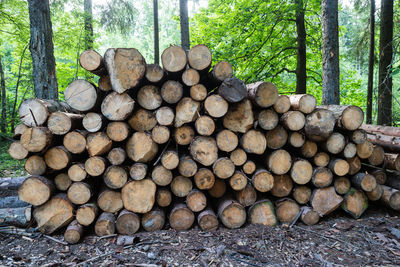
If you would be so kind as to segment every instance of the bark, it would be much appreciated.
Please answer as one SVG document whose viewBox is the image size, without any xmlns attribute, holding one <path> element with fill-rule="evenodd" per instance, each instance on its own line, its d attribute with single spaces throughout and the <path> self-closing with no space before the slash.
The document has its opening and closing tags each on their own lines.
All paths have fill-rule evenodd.
<svg viewBox="0 0 400 267">
<path fill-rule="evenodd" d="M 296 0 L 296 17 L 297 39 L 297 57 L 296 80 L 296 94 L 306 94 L 306 37 L 305 20 L 304 18 L 305 14 L 303 6 L 303 0 Z"/>
<path fill-rule="evenodd" d="M 1 114 L 1 122 L 0 129 L 1 127 L 1 132 L 5 134 L 7 130 L 6 111 L 7 96 L 6 93 L 5 80 L 3 68 L 2 63 L 2 59 L 0 55 L 0 67 L 1 85 L 1 103 L 2 107 Z"/>
<path fill-rule="evenodd" d="M 373 86 L 374 64 L 374 60 L 375 54 L 374 56 L 375 46 L 375 0 L 371 0 L 370 5 L 370 33 L 369 54 L 368 73 L 367 100 L 366 121 L 369 124 L 373 123 L 372 122 L 372 109 L 373 95 L 372 97 L 373 91 Z"/>
<path fill-rule="evenodd" d="M 179 1 L 180 7 L 180 16 L 181 36 L 181 43 L 182 47 L 185 51 L 189 51 L 190 47 L 189 30 L 189 26 L 188 7 L 188 1 L 186 0 L 181 0 Z"/>
<path fill-rule="evenodd" d="M 159 64 L 159 37 L 158 18 L 158 0 L 153 0 L 153 10 L 154 28 L 154 64 Z"/>
</svg>

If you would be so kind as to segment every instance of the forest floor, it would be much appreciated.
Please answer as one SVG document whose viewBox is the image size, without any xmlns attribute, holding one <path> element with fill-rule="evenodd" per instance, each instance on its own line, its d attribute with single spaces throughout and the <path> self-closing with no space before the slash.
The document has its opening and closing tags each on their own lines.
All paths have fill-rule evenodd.
<svg viewBox="0 0 400 267">
<path fill-rule="evenodd" d="M 64 245 L 39 235 L 25 236 L 6 234 L 0 234 L 0 265 L 11 266 L 39 265 L 50 266 L 282 266 L 332 266 L 336 265 L 353 266 L 378 265 L 400 265 L 400 219 L 397 212 L 372 208 L 366 212 L 361 219 L 355 220 L 340 212 L 323 220 L 318 225 L 308 226 L 298 223 L 292 227 L 285 226 L 267 227 L 259 225 L 249 225 L 241 229 L 231 230 L 221 227 L 215 232 L 202 232 L 196 227 L 189 231 L 177 232 L 173 230 L 166 230 L 150 233 L 141 232 L 135 235 L 134 244 L 122 246 L 117 237 L 100 238 L 88 234 L 79 245 Z M 62 241 L 62 235 L 58 234 L 52 237 Z"/>
</svg>

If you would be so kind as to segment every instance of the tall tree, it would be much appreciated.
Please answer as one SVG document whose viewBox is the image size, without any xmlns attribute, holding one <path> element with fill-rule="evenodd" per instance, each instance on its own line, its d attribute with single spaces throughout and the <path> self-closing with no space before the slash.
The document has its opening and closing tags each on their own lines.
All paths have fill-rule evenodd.
<svg viewBox="0 0 400 267">
<path fill-rule="evenodd" d="M 306 68 L 306 33 L 304 16 L 305 16 L 304 8 L 303 4 L 303 0 L 296 0 L 296 18 L 297 40 L 297 57 L 296 80 L 296 94 L 306 94 L 306 81 L 307 77 Z"/>
<path fill-rule="evenodd" d="M 322 55 L 323 59 L 322 82 L 322 104 L 340 104 L 339 74 L 339 49 L 338 26 L 338 0 L 322 0 Z"/>
<path fill-rule="evenodd" d="M 372 106 L 373 96 L 372 98 L 373 90 L 373 78 L 374 68 L 374 64 L 375 36 L 375 0 L 371 0 L 370 5 L 370 34 L 369 53 L 368 74 L 367 100 L 366 121 L 369 124 L 373 123 L 372 122 Z"/>
<path fill-rule="evenodd" d="M 46 99 L 51 99 L 58 100 L 58 88 L 56 76 L 54 52 L 53 51 L 52 26 L 50 16 L 49 0 L 29 0 L 29 12 L 31 36 L 30 41 L 30 50 L 32 58 L 35 95 L 36 97 Z"/>
<path fill-rule="evenodd" d="M 189 24 L 188 9 L 188 5 L 187 1 L 189 0 L 180 0 L 180 16 L 181 36 L 181 42 L 182 48 L 186 51 L 188 51 L 190 48 L 189 29 Z"/>
<path fill-rule="evenodd" d="M 92 5 L 92 0 L 84 0 L 84 17 L 85 39 L 85 49 L 92 49 L 93 47 L 93 24 Z"/>
<path fill-rule="evenodd" d="M 392 121 L 392 79 L 391 75 L 392 67 L 393 39 L 393 0 L 381 0 L 381 11 L 380 34 L 380 48 L 379 67 L 378 106 L 378 118 L 377 123 L 381 125 L 391 125 Z"/>
<path fill-rule="evenodd" d="M 153 0 L 153 4 L 154 28 L 154 62 L 155 64 L 159 64 L 159 30 L 158 25 L 159 27 L 158 16 L 158 0 Z"/>
<path fill-rule="evenodd" d="M 0 124 L 1 131 L 2 133 L 6 133 L 7 126 L 6 115 L 6 107 L 7 99 L 5 83 L 4 70 L 3 72 L 2 59 L 0 54 L 0 75 L 1 93 L 1 101 L 2 105 L 1 118 L 1 126 Z"/>
</svg>

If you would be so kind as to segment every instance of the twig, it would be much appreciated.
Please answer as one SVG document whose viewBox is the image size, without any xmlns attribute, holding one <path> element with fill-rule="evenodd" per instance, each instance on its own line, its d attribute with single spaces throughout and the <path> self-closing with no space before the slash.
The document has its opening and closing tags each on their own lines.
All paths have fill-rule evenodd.
<svg viewBox="0 0 400 267">
<path fill-rule="evenodd" d="M 154 163 L 153 166 L 156 166 L 161 159 L 161 158 L 165 152 L 168 147 L 171 140 L 170 138 L 169 140 L 162 151 L 160 155 Z"/>
<path fill-rule="evenodd" d="M 97 241 L 111 237 L 114 237 L 118 235 L 116 234 L 112 234 L 103 236 L 97 238 Z"/>
<path fill-rule="evenodd" d="M 289 227 L 292 228 L 290 227 L 294 226 L 302 214 L 304 210 L 303 207 L 298 213 L 294 219 L 291 223 Z"/>
<path fill-rule="evenodd" d="M 68 243 L 57 239 L 47 235 L 42 235 L 45 237 L 53 241 L 63 245 L 68 245 Z"/>
<path fill-rule="evenodd" d="M 112 251 L 110 252 L 109 252 L 96 256 L 84 261 L 77 264 L 76 265 L 76 266 L 80 266 L 85 264 L 86 263 L 94 261 L 102 257 L 104 257 L 112 254 L 114 252 Z"/>
<path fill-rule="evenodd" d="M 29 109 L 30 112 L 34 121 L 35 125 L 38 126 L 36 119 L 31 109 Z"/>
</svg>

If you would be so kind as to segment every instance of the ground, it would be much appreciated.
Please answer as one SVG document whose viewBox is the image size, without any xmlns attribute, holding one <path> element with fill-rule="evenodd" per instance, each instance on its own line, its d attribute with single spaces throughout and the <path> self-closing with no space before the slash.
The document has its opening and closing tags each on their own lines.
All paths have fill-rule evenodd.
<svg viewBox="0 0 400 267">
<path fill-rule="evenodd" d="M 119 244 L 121 240 L 116 237 L 100 238 L 88 234 L 79 245 L 65 245 L 58 243 L 43 236 L 24 236 L 8 234 L 0 234 L 0 265 L 13 266 L 31 265 L 60 266 L 143 266 L 276 266 L 282 265 L 323 266 L 343 265 L 347 266 L 384 265 L 400 265 L 400 219 L 397 213 L 387 210 L 380 210 L 373 208 L 367 211 L 361 219 L 355 220 L 340 212 L 323 220 L 318 225 L 308 226 L 298 223 L 291 227 L 281 225 L 276 227 L 266 227 L 259 225 L 249 225 L 240 229 L 229 230 L 221 227 L 216 232 L 202 232 L 196 227 L 190 231 L 178 232 L 171 230 L 166 230 L 150 233 L 139 232 L 134 239 L 134 244 L 124 246 Z M 63 240 L 62 234 L 52 236 L 59 240 Z"/>
</svg>

